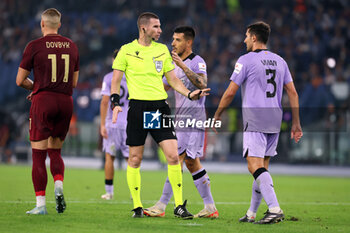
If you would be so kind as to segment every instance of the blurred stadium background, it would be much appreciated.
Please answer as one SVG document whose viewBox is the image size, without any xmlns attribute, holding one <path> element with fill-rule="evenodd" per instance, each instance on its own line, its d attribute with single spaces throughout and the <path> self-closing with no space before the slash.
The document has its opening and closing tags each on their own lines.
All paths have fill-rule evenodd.
<svg viewBox="0 0 350 233">
<path fill-rule="evenodd" d="M 98 0 L 73 1 L 69 0 L 1 0 L 0 5 L 0 157 L 2 163 L 31 163 L 31 152 L 28 137 L 28 119 L 30 103 L 26 99 L 27 91 L 16 86 L 15 78 L 24 47 L 31 40 L 41 36 L 39 23 L 42 10 L 55 6 L 62 14 L 62 26 L 59 33 L 72 39 L 78 45 L 80 54 L 80 72 L 79 83 L 73 95 L 75 111 L 63 150 L 64 158 L 98 158 L 103 159 L 99 129 L 99 115 L 100 89 L 103 76 L 111 71 L 112 51 L 137 37 L 136 21 L 138 14 L 144 11 L 152 11 L 160 16 L 163 33 L 160 40 L 171 48 L 172 30 L 178 25 L 192 25 L 196 30 L 197 36 L 195 40 L 194 52 L 202 56 L 208 64 L 208 85 L 212 90 L 207 100 L 208 117 L 212 116 L 224 91 L 228 84 L 236 59 L 247 51 L 243 42 L 246 26 L 254 21 L 263 20 L 271 25 L 272 31 L 268 46 L 270 50 L 280 54 L 287 62 L 292 73 L 300 98 L 302 126 L 305 133 L 300 143 L 296 145 L 289 139 L 290 113 L 287 108 L 289 103 L 284 101 L 285 111 L 278 151 L 279 155 L 274 161 L 287 164 L 304 164 L 346 166 L 350 166 L 350 111 L 349 107 L 350 67 L 350 1 L 344 0 L 216 0 L 193 1 L 187 0 Z M 225 132 L 216 135 L 208 130 L 205 161 L 215 161 L 219 164 L 230 162 L 243 162 L 241 155 L 242 145 L 240 103 L 239 94 L 224 117 Z M 158 161 L 158 147 L 149 139 L 146 145 L 144 159 L 151 161 Z"/>
</svg>

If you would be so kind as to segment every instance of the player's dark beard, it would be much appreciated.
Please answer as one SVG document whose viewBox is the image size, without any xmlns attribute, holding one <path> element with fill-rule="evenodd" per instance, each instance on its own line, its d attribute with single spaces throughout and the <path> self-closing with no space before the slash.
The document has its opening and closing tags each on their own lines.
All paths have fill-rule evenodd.
<svg viewBox="0 0 350 233">
<path fill-rule="evenodd" d="M 184 52 L 184 50 L 178 53 L 179 58 L 180 56 L 181 58 Z"/>
</svg>

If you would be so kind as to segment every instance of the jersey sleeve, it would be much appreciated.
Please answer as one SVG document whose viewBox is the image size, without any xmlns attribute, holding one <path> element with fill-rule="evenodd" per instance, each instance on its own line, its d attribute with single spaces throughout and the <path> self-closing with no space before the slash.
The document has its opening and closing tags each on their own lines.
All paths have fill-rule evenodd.
<svg viewBox="0 0 350 233">
<path fill-rule="evenodd" d="M 204 59 L 198 56 L 194 59 L 196 59 L 195 62 L 191 63 L 191 67 L 190 68 L 194 73 L 199 74 L 203 74 L 207 75 L 207 67 L 205 62 Z"/>
<path fill-rule="evenodd" d="M 103 81 L 101 91 L 101 96 L 106 95 L 106 96 L 110 96 L 111 82 L 111 81 L 108 77 L 108 75 L 105 75 L 103 79 Z"/>
<path fill-rule="evenodd" d="M 241 86 L 241 85 L 245 80 L 247 76 L 246 73 L 246 69 L 247 65 L 243 58 L 241 56 L 236 63 L 235 66 L 235 68 L 230 78 L 230 80 L 237 84 L 237 85 Z"/>
<path fill-rule="evenodd" d="M 293 81 L 290 71 L 286 62 L 284 60 L 285 68 L 284 82 L 284 86 L 285 85 Z"/>
<path fill-rule="evenodd" d="M 166 57 L 164 61 L 164 73 L 166 73 L 176 68 L 175 67 L 175 66 L 173 62 L 172 58 L 168 49 L 164 44 L 165 50 L 164 48 L 166 55 Z"/>
<path fill-rule="evenodd" d="M 22 58 L 20 65 L 20 67 L 30 72 L 33 67 L 33 63 L 32 48 L 32 43 L 28 43 L 24 50 Z"/>
<path fill-rule="evenodd" d="M 120 70 L 121 71 L 125 72 L 127 63 L 126 60 L 126 50 L 125 46 L 122 46 L 115 59 L 114 60 L 112 67 L 112 69 Z"/>
</svg>

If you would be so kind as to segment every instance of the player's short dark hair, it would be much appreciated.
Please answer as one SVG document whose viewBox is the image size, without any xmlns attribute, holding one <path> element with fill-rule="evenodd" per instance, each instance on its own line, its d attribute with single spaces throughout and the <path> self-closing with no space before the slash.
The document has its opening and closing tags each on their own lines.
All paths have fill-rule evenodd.
<svg viewBox="0 0 350 233">
<path fill-rule="evenodd" d="M 152 19 L 150 18 L 159 19 L 159 17 L 155 14 L 151 12 L 144 12 L 140 14 L 137 21 L 137 25 L 139 30 L 140 30 L 140 26 L 143 25 L 148 24 L 150 19 Z"/>
<path fill-rule="evenodd" d="M 249 33 L 256 36 L 257 40 L 265 44 L 267 44 L 271 30 L 269 24 L 266 23 L 262 21 L 261 21 L 251 24 L 247 27 L 248 33 Z"/>
<path fill-rule="evenodd" d="M 179 26 L 174 29 L 174 33 L 184 33 L 184 36 L 186 40 L 194 40 L 195 36 L 195 30 L 190 26 Z"/>
</svg>

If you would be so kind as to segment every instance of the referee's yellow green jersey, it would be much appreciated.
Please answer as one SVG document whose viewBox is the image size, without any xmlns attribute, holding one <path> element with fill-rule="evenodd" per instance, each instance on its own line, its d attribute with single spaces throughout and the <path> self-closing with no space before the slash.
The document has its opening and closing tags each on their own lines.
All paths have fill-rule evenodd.
<svg viewBox="0 0 350 233">
<path fill-rule="evenodd" d="M 133 42 L 123 45 L 113 63 L 112 68 L 125 72 L 129 95 L 129 99 L 144 100 L 161 100 L 167 98 L 167 94 L 164 88 L 162 80 L 163 74 L 170 71 L 175 68 L 169 51 L 166 45 L 152 41 L 150 46 L 141 46 L 136 39 Z"/>
</svg>

